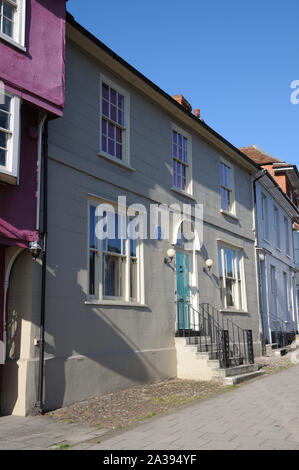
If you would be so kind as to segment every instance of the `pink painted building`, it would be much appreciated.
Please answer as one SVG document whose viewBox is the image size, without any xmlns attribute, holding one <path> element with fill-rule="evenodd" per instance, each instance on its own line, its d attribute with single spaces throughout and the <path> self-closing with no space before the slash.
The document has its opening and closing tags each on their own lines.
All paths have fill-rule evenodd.
<svg viewBox="0 0 299 470">
<path fill-rule="evenodd" d="M 7 324 L 6 313 L 11 273 L 17 258 L 29 248 L 32 242 L 39 241 L 41 229 L 40 224 L 40 186 L 42 162 L 42 139 L 45 121 L 62 116 L 64 101 L 65 16 L 66 10 L 65 0 L 0 0 L 0 7 L 0 393 L 3 388 L 3 365 L 6 360 L 6 352 Z"/>
</svg>

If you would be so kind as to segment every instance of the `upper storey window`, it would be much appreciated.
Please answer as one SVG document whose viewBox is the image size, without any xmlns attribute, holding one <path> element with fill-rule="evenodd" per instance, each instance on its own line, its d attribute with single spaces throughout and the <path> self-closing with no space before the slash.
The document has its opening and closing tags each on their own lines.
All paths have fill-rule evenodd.
<svg viewBox="0 0 299 470">
<path fill-rule="evenodd" d="M 176 126 L 173 126 L 172 135 L 172 146 L 173 168 L 173 187 L 187 193 L 191 194 L 192 192 L 191 181 L 192 183 L 191 166 L 192 157 L 191 142 L 191 136 L 181 129 Z"/>
<path fill-rule="evenodd" d="M 101 84 L 101 154 L 115 161 L 128 165 L 129 161 L 129 95 L 123 90 L 109 80 L 103 77 Z"/>
<path fill-rule="evenodd" d="M 0 37 L 6 40 L 19 46 L 24 46 L 25 26 L 25 0 L 0 0 Z"/>
<path fill-rule="evenodd" d="M 20 99 L 16 96 L 7 94 L 3 97 L 0 93 L 0 173 L 17 178 L 18 175 L 19 155 L 19 143 Z M 2 175 L 1 179 L 3 179 Z"/>
</svg>

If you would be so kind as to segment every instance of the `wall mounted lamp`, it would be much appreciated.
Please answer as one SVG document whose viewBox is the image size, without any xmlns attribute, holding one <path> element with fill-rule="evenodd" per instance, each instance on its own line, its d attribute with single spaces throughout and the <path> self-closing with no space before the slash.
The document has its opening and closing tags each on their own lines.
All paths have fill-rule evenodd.
<svg viewBox="0 0 299 470">
<path fill-rule="evenodd" d="M 172 261 L 174 257 L 176 252 L 174 248 L 172 248 L 172 247 L 168 249 L 166 255 L 167 255 L 164 259 L 164 263 L 167 264 L 171 264 Z"/>
<path fill-rule="evenodd" d="M 211 259 L 207 259 L 206 261 L 206 265 L 203 269 L 204 272 L 208 274 L 210 271 L 214 263 L 215 262 Z"/>
</svg>

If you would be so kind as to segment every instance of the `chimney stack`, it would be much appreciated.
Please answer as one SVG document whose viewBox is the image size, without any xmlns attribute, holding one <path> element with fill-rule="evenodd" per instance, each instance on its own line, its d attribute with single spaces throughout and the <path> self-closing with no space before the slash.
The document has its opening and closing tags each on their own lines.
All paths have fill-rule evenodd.
<svg viewBox="0 0 299 470">
<path fill-rule="evenodd" d="M 200 117 L 200 109 L 195 109 L 194 108 L 193 113 L 198 119 L 202 119 Z"/>
<path fill-rule="evenodd" d="M 192 112 L 192 107 L 188 101 L 186 100 L 182 94 L 177 94 L 179 95 L 175 95 L 171 97 L 175 100 L 182 106 L 190 113 Z"/>
</svg>

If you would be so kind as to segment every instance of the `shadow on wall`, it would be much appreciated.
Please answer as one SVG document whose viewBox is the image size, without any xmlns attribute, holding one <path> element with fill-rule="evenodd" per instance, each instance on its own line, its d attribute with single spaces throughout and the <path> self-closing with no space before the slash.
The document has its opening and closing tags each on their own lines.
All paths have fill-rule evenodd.
<svg viewBox="0 0 299 470">
<path fill-rule="evenodd" d="M 94 392 L 89 395 L 107 393 L 112 388 L 119 388 L 119 376 L 124 378 L 123 383 L 130 385 L 149 382 L 153 376 L 159 376 L 159 372 L 148 358 L 138 352 L 139 347 L 109 318 L 109 313 L 106 314 L 98 308 L 87 307 L 84 313 L 84 323 L 79 313 L 68 307 L 65 312 L 56 312 L 54 321 L 49 320 L 51 313 L 49 297 L 46 309 L 46 332 L 52 339 L 53 346 L 46 342 L 45 349 L 45 401 L 46 409 L 58 408 L 63 405 L 68 379 L 71 379 L 73 391 L 68 390 L 68 396 L 74 396 L 74 402 L 82 397 L 76 396 L 77 390 L 84 390 L 84 383 L 93 382 Z M 38 356 L 39 350 L 31 344 L 34 337 L 38 337 L 40 316 L 40 269 L 37 263 L 34 263 L 28 251 L 23 251 L 17 258 L 11 271 L 8 301 L 8 314 L 7 323 L 8 329 L 6 363 L 3 367 L 3 384 L 1 398 L 1 413 L 12 414 L 22 389 L 24 390 L 20 382 L 20 367 L 24 367 L 21 360 L 35 357 L 34 374 L 25 370 L 25 375 L 21 373 L 22 381 L 27 375 L 28 387 L 33 391 L 28 395 L 32 397 L 31 404 L 36 400 Z M 85 294 L 80 286 L 81 292 L 80 297 L 76 296 L 76 301 L 84 304 Z M 56 277 L 56 271 L 49 268 L 46 276 Z M 32 324 L 36 327 L 33 334 L 27 326 Z M 95 362 L 99 367 L 90 368 L 90 361 Z M 99 379 L 94 378 L 95 369 Z M 122 313 L 130 308 L 122 308 Z M 106 388 L 108 381 L 110 389 Z M 150 308 L 143 309 L 150 312 Z M 30 336 L 24 339 L 24 335 Z M 105 307 L 106 313 L 109 308 Z"/>
</svg>

